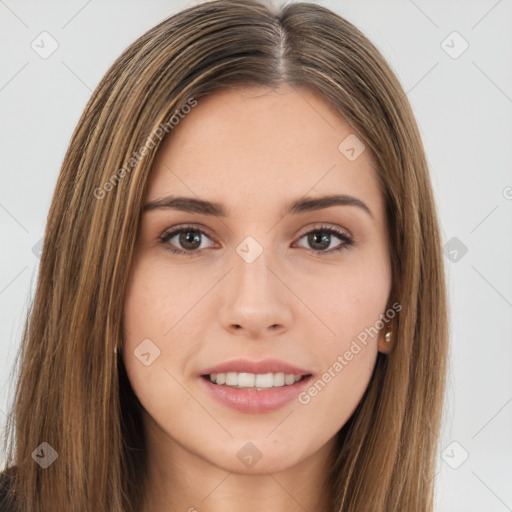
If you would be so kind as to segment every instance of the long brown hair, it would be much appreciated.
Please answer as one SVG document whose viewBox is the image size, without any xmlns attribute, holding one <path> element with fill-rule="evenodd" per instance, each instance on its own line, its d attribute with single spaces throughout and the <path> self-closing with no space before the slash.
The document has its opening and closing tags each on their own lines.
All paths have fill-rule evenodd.
<svg viewBox="0 0 512 512">
<path fill-rule="evenodd" d="M 141 503 L 140 483 L 147 467 L 139 403 L 129 384 L 122 358 L 113 356 L 114 347 L 122 343 L 124 298 L 148 175 L 163 135 L 172 136 L 169 120 L 177 119 L 203 97 L 229 87 L 248 85 L 276 88 L 282 83 L 316 90 L 349 121 L 377 158 L 379 184 L 386 202 L 392 270 L 390 304 L 396 301 L 403 307 L 393 321 L 394 350 L 387 356 L 379 352 L 372 380 L 354 413 L 340 431 L 328 481 L 333 491 L 332 512 L 433 512 L 434 472 L 442 413 L 448 345 L 448 317 L 440 233 L 424 149 L 409 102 L 397 78 L 374 45 L 352 24 L 323 6 L 296 2 L 276 8 L 254 0 L 220 0 L 193 6 L 162 21 L 127 48 L 102 79 L 83 112 L 67 150 L 49 212 L 36 291 L 27 319 L 19 354 L 19 373 L 5 435 L 6 468 L 16 465 L 13 483 L 16 510 L 28 512 L 63 511 L 140 511 Z M 35 460 L 57 454 L 58 458 L 44 470 Z"/>
</svg>

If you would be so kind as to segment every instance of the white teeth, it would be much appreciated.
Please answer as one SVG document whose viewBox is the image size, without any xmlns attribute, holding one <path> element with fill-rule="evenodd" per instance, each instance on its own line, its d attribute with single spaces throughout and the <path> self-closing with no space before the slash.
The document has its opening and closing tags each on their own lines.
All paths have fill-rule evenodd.
<svg viewBox="0 0 512 512">
<path fill-rule="evenodd" d="M 274 386 L 277 387 L 283 386 L 285 383 L 285 374 L 283 373 L 275 373 L 274 376 Z"/>
<path fill-rule="evenodd" d="M 238 376 L 238 380 L 237 382 L 236 380 L 234 385 L 238 385 L 240 387 L 254 387 L 255 385 L 255 381 L 258 381 L 257 377 L 254 374 L 250 373 L 239 373 Z M 260 383 L 257 387 L 261 387 Z M 236 372 L 234 375 L 236 376 Z"/>
<path fill-rule="evenodd" d="M 290 385 L 294 383 L 294 375 L 287 374 L 286 376 L 285 374 L 285 383 L 286 385 Z"/>
<path fill-rule="evenodd" d="M 302 379 L 302 375 L 286 374 L 281 372 L 277 373 L 256 374 L 243 372 L 239 373 L 235 372 L 228 372 L 226 373 L 209 374 L 209 379 L 210 381 L 219 385 L 225 385 L 233 387 L 242 388 L 269 389 L 273 387 L 281 387 L 291 385 Z"/>
<path fill-rule="evenodd" d="M 226 374 L 226 379 L 225 384 L 229 386 L 234 386 L 238 384 L 238 376 L 236 372 L 229 372 L 227 373 Z"/>
</svg>

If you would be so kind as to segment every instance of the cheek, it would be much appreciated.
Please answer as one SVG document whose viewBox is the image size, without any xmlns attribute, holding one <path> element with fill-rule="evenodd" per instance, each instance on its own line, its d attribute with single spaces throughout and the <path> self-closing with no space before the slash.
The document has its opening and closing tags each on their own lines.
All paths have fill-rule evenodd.
<svg viewBox="0 0 512 512">
<path fill-rule="evenodd" d="M 314 310 L 321 321 L 322 328 L 318 330 L 315 339 L 315 352 L 318 364 L 317 377 L 298 400 L 314 416 L 328 409 L 332 411 L 332 426 L 341 427 L 358 405 L 369 383 L 375 364 L 378 351 L 379 320 L 385 311 L 391 285 L 390 272 L 383 257 L 382 261 L 360 259 L 351 265 L 340 266 L 335 273 L 330 268 L 330 279 L 321 279 L 322 287 L 309 282 L 308 303 L 314 305 Z"/>
<path fill-rule="evenodd" d="M 157 418 L 163 424 L 172 424 L 174 411 L 185 408 L 190 397 L 182 390 L 176 379 L 182 374 L 184 363 L 193 356 L 195 348 L 180 330 L 186 323 L 183 319 L 187 309 L 189 295 L 193 299 L 184 281 L 187 277 L 182 273 L 174 273 L 170 276 L 161 265 L 150 258 L 137 261 L 133 266 L 126 294 L 123 316 L 123 359 L 127 374 L 133 390 L 150 417 Z M 163 408 L 162 403 L 171 404 L 170 397 L 172 397 L 172 406 Z M 178 293 L 180 300 L 175 300 Z"/>
<path fill-rule="evenodd" d="M 176 321 L 172 308 L 168 307 L 168 299 L 171 293 L 175 293 L 176 282 L 171 289 L 166 279 L 162 277 L 161 268 L 144 261 L 138 261 L 133 265 L 126 294 L 123 316 L 123 356 L 126 368 L 135 390 L 139 383 L 149 390 L 154 383 L 152 381 L 162 368 L 164 361 L 166 366 L 169 353 L 164 343 L 166 339 L 165 333 L 170 331 Z"/>
<path fill-rule="evenodd" d="M 152 338 L 159 339 L 161 344 L 163 340 L 170 337 L 173 327 L 185 313 L 184 306 L 197 299 L 197 292 L 194 291 L 186 272 L 170 272 L 168 265 L 163 264 L 161 260 L 146 257 L 134 262 L 126 295 L 124 311 L 125 342 L 130 346 L 145 338 Z"/>
<path fill-rule="evenodd" d="M 378 329 L 375 325 L 385 310 L 389 291 L 389 282 L 387 278 L 369 273 L 354 273 L 343 275 L 339 282 L 331 283 L 324 288 L 324 293 L 310 298 L 317 307 L 326 328 L 321 330 L 322 334 L 315 338 L 315 354 L 318 365 L 316 375 L 310 386 L 299 397 L 299 401 L 312 417 L 321 416 L 326 417 L 325 411 L 332 411 L 326 420 L 331 431 L 341 428 L 353 413 L 365 393 L 375 366 L 378 349 Z"/>
<path fill-rule="evenodd" d="M 332 435 L 342 427 L 349 419 L 361 401 L 370 381 L 375 364 L 377 351 L 373 345 L 349 344 L 346 350 L 338 350 L 326 355 L 325 365 L 321 371 L 304 391 L 298 397 L 299 407 L 303 408 L 305 414 L 310 418 L 322 418 L 321 422 L 315 424 L 317 429 L 323 433 L 327 432 Z"/>
<path fill-rule="evenodd" d="M 303 277 L 297 281 L 296 290 L 308 305 L 320 323 L 319 334 L 325 341 L 325 345 L 334 349 L 343 348 L 343 343 L 355 337 L 366 329 L 374 326 L 376 322 L 385 311 L 389 296 L 391 281 L 390 269 L 384 256 L 380 261 L 374 257 L 369 258 L 363 253 L 355 253 L 338 266 L 330 266 L 319 273 Z"/>
</svg>

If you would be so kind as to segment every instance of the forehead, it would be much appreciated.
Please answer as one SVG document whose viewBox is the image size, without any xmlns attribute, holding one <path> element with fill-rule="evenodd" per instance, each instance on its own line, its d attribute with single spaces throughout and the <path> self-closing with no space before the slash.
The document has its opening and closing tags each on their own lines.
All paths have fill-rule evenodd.
<svg viewBox="0 0 512 512">
<path fill-rule="evenodd" d="M 357 136 L 349 122 L 316 92 L 308 89 L 284 86 L 276 90 L 252 87 L 225 90 L 198 100 L 198 104 L 182 118 L 162 143 L 152 168 L 147 194 L 149 201 L 170 193 L 181 193 L 209 199 L 218 199 L 243 208 L 253 205 L 269 207 L 271 200 L 282 202 L 299 196 L 332 193 L 343 193 L 365 198 L 366 203 L 373 203 L 377 210 L 383 206 L 376 178 L 376 164 L 371 152 Z"/>
</svg>

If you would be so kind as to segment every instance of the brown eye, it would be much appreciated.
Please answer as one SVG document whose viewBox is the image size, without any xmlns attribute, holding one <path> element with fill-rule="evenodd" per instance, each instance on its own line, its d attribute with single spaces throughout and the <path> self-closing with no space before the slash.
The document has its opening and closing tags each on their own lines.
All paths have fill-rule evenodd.
<svg viewBox="0 0 512 512">
<path fill-rule="evenodd" d="M 310 249 L 320 254 L 325 253 L 330 254 L 330 253 L 346 249 L 353 244 L 353 240 L 343 232 L 333 227 L 324 226 L 312 230 L 302 235 L 300 239 L 307 237 L 307 243 Z M 333 237 L 338 238 L 342 243 L 332 248 L 331 245 L 333 241 Z"/>
<path fill-rule="evenodd" d="M 202 238 L 207 237 L 206 233 L 203 231 L 193 227 L 183 227 L 164 233 L 160 238 L 161 243 L 169 245 L 168 249 L 172 252 L 181 254 L 197 252 L 205 247 L 201 247 L 202 242 Z M 176 239 L 175 242 L 171 240 Z"/>
<path fill-rule="evenodd" d="M 193 226 L 183 226 L 166 232 L 159 237 L 160 242 L 165 245 L 168 250 L 175 254 L 187 255 L 191 256 L 200 253 L 202 249 L 209 247 L 203 245 L 204 240 L 211 238 L 204 231 Z M 307 247 L 316 254 L 323 255 L 331 254 L 348 248 L 354 243 L 353 239 L 339 229 L 329 226 L 323 226 L 304 233 L 299 240 L 306 238 Z M 339 243 L 333 247 L 337 238 Z"/>
</svg>

